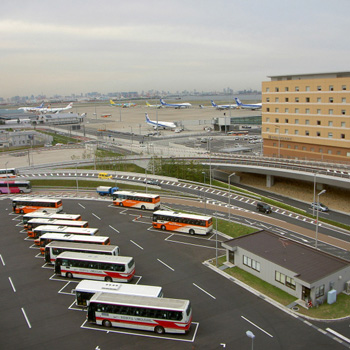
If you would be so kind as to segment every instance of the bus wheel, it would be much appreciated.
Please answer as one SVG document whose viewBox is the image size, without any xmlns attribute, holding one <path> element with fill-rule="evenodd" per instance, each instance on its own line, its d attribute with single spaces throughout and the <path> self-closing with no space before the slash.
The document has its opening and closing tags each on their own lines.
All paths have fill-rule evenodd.
<svg viewBox="0 0 350 350">
<path fill-rule="evenodd" d="M 123 207 L 123 203 L 121 202 L 120 201 L 119 206 Z"/>
<path fill-rule="evenodd" d="M 107 320 L 104 320 L 102 323 L 103 326 L 106 327 L 110 328 L 112 326 L 111 321 Z"/>
<path fill-rule="evenodd" d="M 196 232 L 192 229 L 190 229 L 189 232 L 189 234 L 194 235 L 195 233 Z"/>
<path fill-rule="evenodd" d="M 20 214 L 24 214 L 24 212 L 21 208 L 20 213 Z"/>
<path fill-rule="evenodd" d="M 105 281 L 108 282 L 112 282 L 112 278 L 110 276 L 106 276 L 108 277 L 105 277 Z"/>
<path fill-rule="evenodd" d="M 143 210 L 145 210 L 146 209 L 144 205 L 142 205 L 141 208 Z"/>
<path fill-rule="evenodd" d="M 154 330 L 156 332 L 154 333 L 160 334 L 164 334 L 165 332 L 164 328 L 161 326 L 156 326 Z"/>
<path fill-rule="evenodd" d="M 165 231 L 166 229 L 165 225 L 162 225 L 161 228 L 161 230 Z"/>
<path fill-rule="evenodd" d="M 67 272 L 66 275 L 66 277 L 71 279 L 72 277 L 73 279 L 73 276 L 71 272 Z"/>
<path fill-rule="evenodd" d="M 22 194 L 23 194 L 23 190 L 18 191 Z"/>
</svg>

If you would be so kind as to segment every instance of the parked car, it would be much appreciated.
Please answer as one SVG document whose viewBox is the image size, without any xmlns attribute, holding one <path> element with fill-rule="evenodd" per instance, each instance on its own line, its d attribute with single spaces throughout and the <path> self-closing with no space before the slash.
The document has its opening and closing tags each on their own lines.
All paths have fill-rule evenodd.
<svg viewBox="0 0 350 350">
<path fill-rule="evenodd" d="M 104 173 L 102 172 L 98 174 L 98 178 L 101 179 L 112 179 L 112 175 L 107 174 L 109 173 Z"/>
<path fill-rule="evenodd" d="M 256 208 L 258 211 L 268 214 L 272 212 L 272 210 L 271 206 L 267 204 L 262 202 L 258 202 Z"/>
<path fill-rule="evenodd" d="M 315 202 L 311 203 L 311 208 L 317 210 L 324 212 L 330 211 L 329 210 L 329 208 L 325 205 L 321 203 L 320 203 Z"/>
<path fill-rule="evenodd" d="M 144 182 L 146 184 L 154 185 L 156 186 L 160 186 L 160 182 L 156 180 L 150 179 L 145 179 Z"/>
</svg>

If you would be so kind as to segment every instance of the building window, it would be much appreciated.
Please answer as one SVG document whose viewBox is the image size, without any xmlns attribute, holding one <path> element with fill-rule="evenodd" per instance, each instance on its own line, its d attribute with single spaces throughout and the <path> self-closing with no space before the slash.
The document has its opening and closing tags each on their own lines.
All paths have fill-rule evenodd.
<svg viewBox="0 0 350 350">
<path fill-rule="evenodd" d="M 317 120 L 317 125 L 321 125 L 321 121 L 319 120 Z"/>
<path fill-rule="evenodd" d="M 296 149 L 294 150 L 296 150 L 300 149 L 299 148 L 298 144 L 297 146 L 296 144 L 294 148 Z"/>
<path fill-rule="evenodd" d="M 266 119 L 267 124 L 268 123 L 270 122 L 270 118 L 268 116 Z"/>
<path fill-rule="evenodd" d="M 346 90 L 346 85 L 342 85 L 342 90 Z"/>
<path fill-rule="evenodd" d="M 287 96 L 285 99 L 285 102 L 289 102 L 289 98 Z"/>
<path fill-rule="evenodd" d="M 270 92 L 270 88 L 268 86 L 266 89 L 266 92 Z"/>
<path fill-rule="evenodd" d="M 275 87 L 275 92 L 279 92 L 279 88 L 277 87 Z"/>
<path fill-rule="evenodd" d="M 277 96 L 275 99 L 275 102 L 279 102 L 279 98 Z"/>
<path fill-rule="evenodd" d="M 299 91 L 299 87 L 296 86 L 295 89 L 295 91 Z"/>
<path fill-rule="evenodd" d="M 321 114 L 321 109 L 317 109 L 317 114 Z"/>
<path fill-rule="evenodd" d="M 333 103 L 334 101 L 333 97 L 329 97 L 329 103 Z"/>
<path fill-rule="evenodd" d="M 316 136 L 319 137 L 321 136 L 321 133 L 319 132 L 317 132 Z"/>
<path fill-rule="evenodd" d="M 342 98 L 342 103 L 346 103 L 346 98 Z"/>
<path fill-rule="evenodd" d="M 329 149 L 327 152 L 328 154 L 332 154 L 332 150 Z"/>
<path fill-rule="evenodd" d="M 244 255 L 243 256 L 243 263 L 244 265 L 249 267 L 259 272 L 260 272 L 260 263 L 255 260 L 252 259 Z"/>
<path fill-rule="evenodd" d="M 299 113 L 299 108 L 295 108 L 295 113 Z"/>
<path fill-rule="evenodd" d="M 323 149 L 321 148 L 319 148 L 319 153 L 323 153 Z"/>
<path fill-rule="evenodd" d="M 310 91 L 310 86 L 306 86 L 306 91 Z"/>
<path fill-rule="evenodd" d="M 314 152 L 314 147 L 311 147 L 310 150 L 312 152 Z"/>
<path fill-rule="evenodd" d="M 275 113 L 279 113 L 279 108 L 275 108 Z"/>
<path fill-rule="evenodd" d="M 295 290 L 296 286 L 295 280 L 294 279 L 283 274 L 278 271 L 275 271 L 275 280 L 280 283 L 287 286 L 288 287 Z"/>
<path fill-rule="evenodd" d="M 306 114 L 310 114 L 310 109 L 308 108 L 306 108 L 305 112 Z"/>
<path fill-rule="evenodd" d="M 285 113 L 289 113 L 289 108 L 285 108 Z"/>
<path fill-rule="evenodd" d="M 268 126 L 266 129 L 266 132 L 270 132 L 270 128 Z"/>
<path fill-rule="evenodd" d="M 333 133 L 332 132 L 328 132 L 328 138 L 333 138 Z"/>
<path fill-rule="evenodd" d="M 306 151 L 306 147 L 304 145 L 302 148 L 303 151 Z"/>
<path fill-rule="evenodd" d="M 341 114 L 344 115 L 345 115 L 346 111 L 345 110 L 341 110 Z"/>
<path fill-rule="evenodd" d="M 285 123 L 288 123 L 289 121 L 290 120 L 286 118 L 285 121 Z"/>
<path fill-rule="evenodd" d="M 325 285 L 320 285 L 322 286 L 316 287 L 315 292 L 315 297 L 318 298 L 323 296 L 325 291 Z"/>
<path fill-rule="evenodd" d="M 291 149 L 291 145 L 289 143 L 287 146 L 288 149 Z"/>
<path fill-rule="evenodd" d="M 279 128 L 275 128 L 275 133 L 279 133 Z"/>
<path fill-rule="evenodd" d="M 270 112 L 270 108 L 269 107 L 265 109 L 267 110 L 265 111 Z"/>
<path fill-rule="evenodd" d="M 317 99 L 317 103 L 321 103 L 321 98 L 319 96 Z"/>
<path fill-rule="evenodd" d="M 322 90 L 321 86 L 317 86 L 317 91 L 321 91 Z"/>
<path fill-rule="evenodd" d="M 308 97 L 306 97 L 306 102 L 309 103 L 310 102 L 310 98 Z"/>
<path fill-rule="evenodd" d="M 297 131 L 296 129 L 294 132 L 295 135 L 298 135 L 299 133 L 298 129 Z"/>
<path fill-rule="evenodd" d="M 333 85 L 330 85 L 329 88 L 330 91 L 333 91 L 334 89 Z"/>
<path fill-rule="evenodd" d="M 305 122 L 306 125 L 309 125 L 310 124 L 310 120 L 306 119 Z"/>
<path fill-rule="evenodd" d="M 285 91 L 288 92 L 289 91 L 289 87 L 285 87 Z"/>
<path fill-rule="evenodd" d="M 295 102 L 298 103 L 299 101 L 299 97 L 295 97 Z"/>
<path fill-rule="evenodd" d="M 341 127 L 345 127 L 346 125 L 346 123 L 345 122 L 341 122 Z"/>
<path fill-rule="evenodd" d="M 278 123 L 279 123 L 279 118 L 275 118 L 275 122 Z"/>
<path fill-rule="evenodd" d="M 270 102 L 270 98 L 268 96 L 266 99 L 266 102 Z"/>
<path fill-rule="evenodd" d="M 287 129 L 286 128 L 284 132 L 286 133 L 284 134 L 289 134 L 289 130 Z"/>
<path fill-rule="evenodd" d="M 333 115 L 333 109 L 329 109 L 329 114 L 332 115 Z"/>
<path fill-rule="evenodd" d="M 328 126 L 331 127 L 333 126 L 333 121 L 328 121 Z"/>
<path fill-rule="evenodd" d="M 299 119 L 295 119 L 295 124 L 299 124 Z"/>
<path fill-rule="evenodd" d="M 309 136 L 309 131 L 307 129 L 305 132 L 306 137 L 307 136 Z"/>
<path fill-rule="evenodd" d="M 341 139 L 345 139 L 345 134 L 341 134 Z"/>
<path fill-rule="evenodd" d="M 294 290 L 296 289 L 296 284 L 294 279 L 290 277 L 286 276 L 286 286 Z"/>
</svg>

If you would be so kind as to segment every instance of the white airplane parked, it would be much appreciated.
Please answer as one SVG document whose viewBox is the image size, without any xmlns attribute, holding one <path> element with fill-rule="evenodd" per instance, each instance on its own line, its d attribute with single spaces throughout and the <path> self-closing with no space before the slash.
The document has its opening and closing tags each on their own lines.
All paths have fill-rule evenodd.
<svg viewBox="0 0 350 350">
<path fill-rule="evenodd" d="M 155 108 L 162 108 L 163 107 L 162 104 L 158 104 L 152 105 L 147 102 L 149 101 L 146 101 L 146 107 Z"/>
<path fill-rule="evenodd" d="M 163 99 L 160 99 L 160 103 L 161 103 L 163 107 L 170 108 L 180 109 L 183 108 L 189 108 L 193 106 L 189 103 L 185 103 L 171 104 L 165 103 Z"/>
<path fill-rule="evenodd" d="M 218 105 L 212 100 L 211 99 L 211 103 L 213 107 L 219 110 L 233 109 L 237 108 L 237 105 L 236 104 L 230 105 Z"/>
<path fill-rule="evenodd" d="M 149 113 L 145 113 L 146 123 L 154 127 L 154 129 L 160 128 L 167 129 L 167 128 L 174 129 L 177 127 L 174 122 L 154 121 L 149 119 L 148 114 Z"/>
<path fill-rule="evenodd" d="M 240 100 L 239 98 L 235 98 L 236 102 L 237 102 L 238 108 L 247 109 L 255 110 L 257 109 L 261 109 L 262 107 L 262 103 L 252 104 L 243 104 Z"/>
<path fill-rule="evenodd" d="M 40 112 L 45 113 L 56 113 L 67 110 L 72 108 L 73 104 L 73 103 L 74 102 L 70 103 L 65 107 L 58 108 L 60 107 L 54 108 L 46 107 L 45 109 L 45 107 L 40 110 Z"/>
<path fill-rule="evenodd" d="M 25 112 L 36 112 L 42 110 L 44 107 L 44 101 L 40 106 L 36 107 L 21 107 L 17 109 L 20 110 L 21 110 Z"/>
</svg>

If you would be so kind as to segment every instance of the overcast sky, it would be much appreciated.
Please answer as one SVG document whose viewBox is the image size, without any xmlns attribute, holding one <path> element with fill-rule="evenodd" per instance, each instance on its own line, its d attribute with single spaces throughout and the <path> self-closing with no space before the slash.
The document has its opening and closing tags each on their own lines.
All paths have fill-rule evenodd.
<svg viewBox="0 0 350 350">
<path fill-rule="evenodd" d="M 43 93 L 49 96 L 56 94 L 66 95 L 97 91 L 102 92 L 162 90 L 173 92 L 179 90 L 220 91 L 227 86 L 235 90 L 250 89 L 261 89 L 261 81 L 269 80 L 266 76 L 283 74 L 342 71 L 349 70 L 350 26 L 350 0 L 293 0 L 238 1 L 234 0 L 128 0 L 44 0 L 1 0 L 0 5 L 0 97 L 22 96 Z"/>
</svg>

